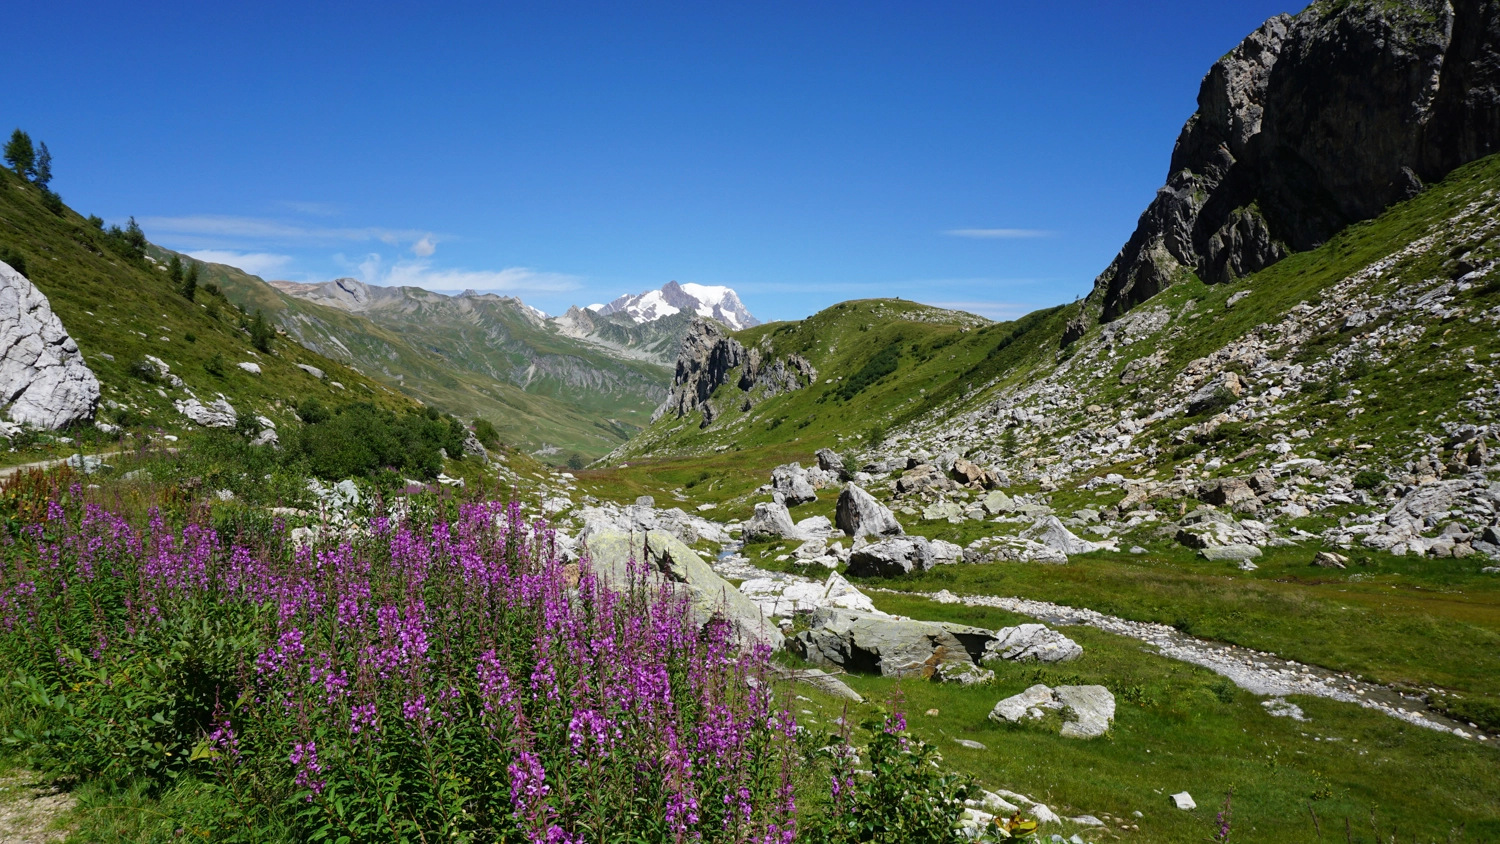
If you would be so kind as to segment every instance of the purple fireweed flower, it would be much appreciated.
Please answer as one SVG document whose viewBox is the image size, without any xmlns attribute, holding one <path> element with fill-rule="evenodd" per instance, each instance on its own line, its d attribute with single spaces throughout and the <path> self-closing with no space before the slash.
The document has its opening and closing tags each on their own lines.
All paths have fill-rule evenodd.
<svg viewBox="0 0 1500 844">
<path fill-rule="evenodd" d="M 321 794 L 327 783 L 316 777 L 324 771 L 318 761 L 316 744 L 313 740 L 308 742 L 295 744 L 288 760 L 297 770 L 294 782 L 299 787 L 312 790 L 307 799 L 311 803 L 314 796 Z"/>
</svg>

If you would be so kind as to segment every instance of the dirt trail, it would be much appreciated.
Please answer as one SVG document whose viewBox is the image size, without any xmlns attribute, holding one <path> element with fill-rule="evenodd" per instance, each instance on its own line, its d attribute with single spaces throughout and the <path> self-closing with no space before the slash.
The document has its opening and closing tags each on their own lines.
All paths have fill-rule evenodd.
<svg viewBox="0 0 1500 844">
<path fill-rule="evenodd" d="M 0 778 L 0 844 L 46 844 L 63 841 L 70 831 L 59 821 L 73 809 L 76 802 L 73 796 L 29 771 L 13 771 Z"/>
</svg>

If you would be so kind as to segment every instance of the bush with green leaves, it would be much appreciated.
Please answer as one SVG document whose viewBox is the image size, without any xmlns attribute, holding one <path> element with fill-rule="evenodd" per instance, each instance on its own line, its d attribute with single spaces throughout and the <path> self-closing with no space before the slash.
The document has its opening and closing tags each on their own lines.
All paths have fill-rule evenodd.
<svg viewBox="0 0 1500 844">
<path fill-rule="evenodd" d="M 462 458 L 466 430 L 461 423 L 430 408 L 423 411 L 397 414 L 368 403 L 353 403 L 339 408 L 318 421 L 311 422 L 304 416 L 304 425 L 286 438 L 287 454 L 290 459 L 302 461 L 311 473 L 319 477 L 333 480 L 355 477 L 374 477 L 386 469 L 423 480 L 435 477 L 442 471 L 442 450 L 455 459 Z M 306 401 L 299 411 L 310 409 Z"/>
</svg>

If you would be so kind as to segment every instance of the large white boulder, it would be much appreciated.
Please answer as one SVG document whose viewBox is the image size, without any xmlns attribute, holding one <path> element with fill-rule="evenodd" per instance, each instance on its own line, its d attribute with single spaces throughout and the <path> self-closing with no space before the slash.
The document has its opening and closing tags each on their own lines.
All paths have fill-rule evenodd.
<svg viewBox="0 0 1500 844">
<path fill-rule="evenodd" d="M 0 262 L 0 351 L 0 404 L 8 404 L 7 415 L 13 422 L 54 430 L 92 418 L 100 398 L 100 384 L 85 362 L 77 346 L 51 308 L 47 297 L 29 280 L 7 264 Z"/>
<path fill-rule="evenodd" d="M 859 486 L 849 482 L 841 493 L 836 505 L 836 524 L 845 534 L 852 537 L 867 536 L 892 536 L 904 534 L 903 529 L 890 510 Z"/>
</svg>

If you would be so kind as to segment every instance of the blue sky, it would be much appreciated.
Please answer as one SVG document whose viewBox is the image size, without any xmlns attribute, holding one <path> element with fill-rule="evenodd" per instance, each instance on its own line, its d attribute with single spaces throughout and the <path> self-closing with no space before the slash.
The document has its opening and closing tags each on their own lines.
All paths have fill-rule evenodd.
<svg viewBox="0 0 1500 844">
<path fill-rule="evenodd" d="M 1119 3 L 909 2 L 579 3 L 27 3 L 6 11 L 5 79 L 0 119 L 47 142 L 55 158 L 55 187 L 75 209 L 120 221 L 133 214 L 156 243 L 240 265 L 265 277 L 317 281 L 349 274 L 369 282 L 510 292 L 551 313 L 677 281 L 730 285 L 761 319 L 795 319 L 847 298 L 899 296 L 1003 318 L 1082 296 L 1122 244 L 1164 176 L 1172 147 L 1208 67 L 1266 18 L 1299 7 L 1259 0 Z"/>
</svg>

